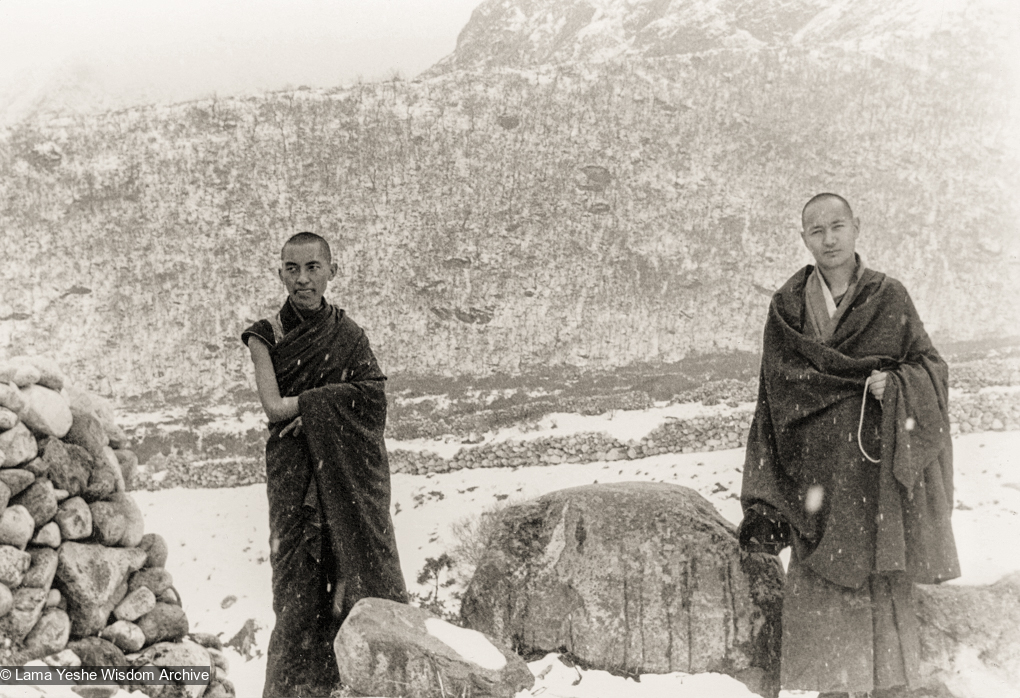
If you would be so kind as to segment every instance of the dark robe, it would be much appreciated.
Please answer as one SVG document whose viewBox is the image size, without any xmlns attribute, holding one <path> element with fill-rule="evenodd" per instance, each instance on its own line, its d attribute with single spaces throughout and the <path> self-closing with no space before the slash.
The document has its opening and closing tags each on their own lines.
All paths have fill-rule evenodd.
<svg viewBox="0 0 1020 698">
<path fill-rule="evenodd" d="M 368 596 L 406 602 L 406 590 L 400 569 L 390 512 L 390 478 L 383 436 L 386 415 L 385 380 L 363 331 L 338 308 L 325 303 L 317 312 L 301 315 L 288 300 L 275 318 L 258 322 L 241 335 L 246 344 L 253 335 L 268 345 L 281 396 L 298 396 L 302 424 L 301 436 L 278 436 L 290 420 L 271 424 L 266 450 L 275 623 L 269 647 L 264 696 L 328 695 L 339 681 L 331 644 L 342 622 L 356 601 Z"/>
<path fill-rule="evenodd" d="M 813 268 L 809 266 L 794 275 L 772 298 L 765 330 L 758 402 L 748 441 L 741 497 L 746 516 L 741 528 L 755 531 L 759 540 L 770 526 L 779 540 L 788 537 L 793 549 L 784 607 L 783 687 L 828 691 L 862 691 L 910 682 L 916 675 L 916 620 L 908 603 L 910 582 L 935 583 L 960 576 L 950 518 L 952 510 L 952 455 L 948 414 L 948 369 L 930 341 L 903 285 L 888 276 L 865 268 L 840 304 L 842 315 L 826 341 L 810 330 L 804 290 Z M 882 402 L 866 397 L 860 445 L 858 429 L 866 381 L 873 369 L 889 373 Z M 818 507 L 809 511 L 805 504 L 813 499 Z M 879 462 L 868 462 L 860 447 Z"/>
</svg>

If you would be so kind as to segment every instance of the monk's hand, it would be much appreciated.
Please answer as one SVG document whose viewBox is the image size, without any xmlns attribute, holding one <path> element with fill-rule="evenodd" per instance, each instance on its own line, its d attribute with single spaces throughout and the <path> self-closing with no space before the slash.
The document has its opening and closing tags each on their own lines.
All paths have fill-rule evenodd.
<svg viewBox="0 0 1020 698">
<path fill-rule="evenodd" d="M 880 401 L 881 401 L 883 397 L 888 375 L 887 373 L 873 370 L 870 376 L 868 388 L 874 397 Z"/>
<path fill-rule="evenodd" d="M 288 432 L 292 432 L 295 437 L 300 435 L 302 428 L 302 417 L 298 416 L 285 427 L 280 433 L 280 438 L 284 437 Z"/>
</svg>

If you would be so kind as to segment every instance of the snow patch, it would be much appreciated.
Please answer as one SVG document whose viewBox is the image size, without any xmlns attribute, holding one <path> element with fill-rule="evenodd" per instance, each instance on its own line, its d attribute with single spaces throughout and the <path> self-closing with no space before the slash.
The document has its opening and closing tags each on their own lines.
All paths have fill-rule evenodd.
<svg viewBox="0 0 1020 698">
<path fill-rule="evenodd" d="M 497 672 L 506 666 L 506 658 L 483 634 L 477 631 L 458 627 L 437 618 L 429 618 L 424 622 L 428 633 L 451 648 L 463 658 L 486 669 Z"/>
</svg>

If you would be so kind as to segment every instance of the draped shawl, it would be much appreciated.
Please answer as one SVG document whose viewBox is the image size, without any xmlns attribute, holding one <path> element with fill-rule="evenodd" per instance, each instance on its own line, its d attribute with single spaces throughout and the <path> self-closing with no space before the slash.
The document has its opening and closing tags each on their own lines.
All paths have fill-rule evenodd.
<svg viewBox="0 0 1020 698">
<path fill-rule="evenodd" d="M 902 283 L 877 271 L 864 269 L 843 316 L 828 341 L 815 340 L 805 328 L 805 285 L 813 269 L 810 265 L 798 272 L 772 297 L 765 329 L 758 401 L 747 445 L 741 499 L 744 511 L 765 509 L 790 525 L 800 559 L 816 573 L 834 583 L 857 589 L 874 572 L 905 571 L 914 582 L 933 583 L 960 576 L 950 519 L 953 501 L 952 446 L 948 428 L 948 367 L 933 346 Z M 866 381 L 873 369 L 889 373 L 882 404 L 868 395 L 861 434 L 864 449 L 880 463 L 868 462 L 858 444 L 858 426 Z"/>
<path fill-rule="evenodd" d="M 305 457 L 302 450 L 291 447 L 290 439 L 305 438 L 312 463 L 305 505 L 314 511 L 306 538 L 326 537 L 335 569 L 335 607 L 340 616 L 345 616 L 356 601 L 367 596 L 406 601 L 406 592 L 399 564 L 390 513 L 390 482 L 388 461 L 383 438 L 386 416 L 385 379 L 364 332 L 339 308 L 325 303 L 316 312 L 300 315 L 288 300 L 275 318 L 258 322 L 241 335 L 246 343 L 253 334 L 268 344 L 281 396 L 298 396 L 303 433 L 298 437 L 278 435 L 290 420 L 272 423 L 266 448 L 267 462 Z M 290 472 L 301 472 L 300 464 L 291 462 Z"/>
</svg>

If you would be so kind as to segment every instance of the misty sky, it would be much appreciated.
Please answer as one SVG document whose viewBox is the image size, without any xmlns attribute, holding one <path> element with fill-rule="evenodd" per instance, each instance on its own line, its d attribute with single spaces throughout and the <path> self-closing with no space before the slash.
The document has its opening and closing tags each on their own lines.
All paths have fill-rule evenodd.
<svg viewBox="0 0 1020 698">
<path fill-rule="evenodd" d="M 458 33 L 481 0 L 0 0 L 0 99 L 13 97 L 53 80 L 92 85 L 94 91 L 114 93 L 150 93 L 153 99 L 190 99 L 209 95 L 300 86 L 329 87 L 361 77 L 369 81 L 398 74 L 409 79 L 454 49 Z"/>
</svg>

